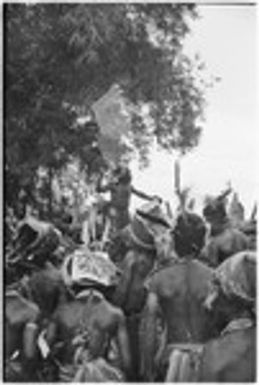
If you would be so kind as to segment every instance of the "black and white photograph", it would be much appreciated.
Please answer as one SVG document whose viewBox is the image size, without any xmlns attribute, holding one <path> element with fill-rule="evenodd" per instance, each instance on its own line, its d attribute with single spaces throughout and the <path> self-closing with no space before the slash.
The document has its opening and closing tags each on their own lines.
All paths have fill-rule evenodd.
<svg viewBox="0 0 259 385">
<path fill-rule="evenodd" d="M 93 383 L 162 382 L 249 383 L 257 381 L 256 295 L 257 291 L 257 173 L 256 169 L 257 131 L 257 60 L 258 5 L 252 1 L 182 1 L 162 2 L 137 1 L 105 2 L 27 1 L 2 3 L 3 129 L 2 135 L 3 211 L 2 303 L 2 381 L 8 383 Z"/>
</svg>

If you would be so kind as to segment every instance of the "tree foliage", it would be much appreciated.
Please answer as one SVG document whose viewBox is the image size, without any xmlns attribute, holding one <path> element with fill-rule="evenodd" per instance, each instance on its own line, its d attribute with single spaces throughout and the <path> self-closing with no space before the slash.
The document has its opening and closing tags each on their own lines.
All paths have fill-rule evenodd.
<svg viewBox="0 0 259 385">
<path fill-rule="evenodd" d="M 71 4 L 62 3 L 25 5 L 27 4 L 5 4 L 5 130 L 7 199 L 15 202 L 22 187 L 28 196 L 36 188 L 39 167 L 50 170 L 49 177 L 63 169 L 72 158 L 79 158 L 88 171 L 97 171 L 102 163 L 101 154 L 92 147 L 97 133 L 74 124 L 77 115 L 86 111 L 115 83 L 120 86 L 128 103 L 131 122 L 131 138 L 133 146 L 138 149 L 143 158 L 147 158 L 149 146 L 155 138 L 160 146 L 168 150 L 177 149 L 185 151 L 197 145 L 200 133 L 199 120 L 202 114 L 204 99 L 202 89 L 198 87 L 193 72 L 193 63 L 183 55 L 182 48 L 184 39 L 189 30 L 189 19 L 196 17 L 195 7 L 190 4 Z M 143 106 L 148 106 L 148 120 L 143 116 Z"/>
</svg>

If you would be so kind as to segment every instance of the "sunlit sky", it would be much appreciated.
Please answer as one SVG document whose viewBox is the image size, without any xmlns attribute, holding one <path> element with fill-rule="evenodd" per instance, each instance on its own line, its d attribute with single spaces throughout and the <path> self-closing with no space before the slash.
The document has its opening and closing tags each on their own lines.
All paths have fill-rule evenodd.
<svg viewBox="0 0 259 385">
<path fill-rule="evenodd" d="M 182 186 L 190 186 L 199 206 L 200 206 L 205 194 L 216 194 L 223 190 L 229 180 L 237 192 L 246 209 L 246 215 L 249 215 L 256 198 L 257 185 L 256 180 L 256 77 L 256 6 L 221 5 L 214 6 L 199 5 L 200 18 L 192 23 L 192 31 L 185 43 L 185 50 L 191 56 L 198 52 L 206 64 L 206 74 L 218 76 L 222 79 L 208 92 L 208 105 L 205 111 L 205 121 L 203 125 L 203 133 L 198 147 L 181 160 L 182 182 Z M 153 194 L 157 194 L 170 201 L 173 207 L 176 201 L 173 195 L 173 158 L 165 154 L 152 151 L 150 168 L 140 171 L 136 162 L 132 162 L 133 182 L 136 187 Z M 132 209 L 142 203 L 136 197 L 132 202 Z"/>
</svg>

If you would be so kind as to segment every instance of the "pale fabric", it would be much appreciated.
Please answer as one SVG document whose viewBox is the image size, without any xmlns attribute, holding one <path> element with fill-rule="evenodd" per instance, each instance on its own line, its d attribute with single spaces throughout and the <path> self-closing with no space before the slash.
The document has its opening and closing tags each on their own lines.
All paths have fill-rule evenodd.
<svg viewBox="0 0 259 385">
<path fill-rule="evenodd" d="M 199 377 L 199 373 L 200 363 L 203 351 L 203 345 L 197 344 L 178 344 L 173 347 L 172 345 L 172 351 L 169 357 L 169 363 L 167 372 L 165 382 L 197 382 Z"/>
<path fill-rule="evenodd" d="M 256 286 L 256 273 L 255 275 L 256 267 L 256 253 L 251 251 L 244 251 L 236 254 L 229 258 L 225 261 L 217 268 L 215 273 L 218 281 L 219 281 L 222 288 L 226 295 L 230 296 L 234 294 L 252 303 L 255 301 L 255 293 L 253 291 Z"/>
<path fill-rule="evenodd" d="M 62 272 L 63 278 L 66 284 L 69 285 L 73 283 L 78 283 L 87 285 L 90 283 L 95 282 L 101 284 L 105 286 L 109 286 L 114 284 L 118 278 L 119 270 L 116 266 L 110 259 L 107 253 L 95 251 L 95 252 L 89 250 L 87 247 L 84 246 L 77 249 L 70 255 L 65 259 L 64 264 L 62 268 Z M 69 266 L 71 263 L 71 272 Z"/>
<path fill-rule="evenodd" d="M 113 366 L 101 357 L 93 360 L 86 359 L 78 365 L 67 365 L 60 368 L 60 381 L 65 382 L 71 382 L 75 383 L 82 382 L 90 383 L 97 382 L 124 382 L 125 378 L 123 374 L 120 369 Z"/>
</svg>

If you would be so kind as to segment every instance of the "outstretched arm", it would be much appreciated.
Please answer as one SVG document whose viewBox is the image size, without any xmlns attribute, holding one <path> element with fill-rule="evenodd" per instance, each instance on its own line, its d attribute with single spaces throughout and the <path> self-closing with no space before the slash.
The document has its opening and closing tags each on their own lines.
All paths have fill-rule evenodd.
<svg viewBox="0 0 259 385">
<path fill-rule="evenodd" d="M 131 188 L 131 192 L 140 198 L 150 201 L 152 201 L 154 198 L 154 196 L 149 195 L 139 190 L 138 190 L 132 186 Z"/>
<path fill-rule="evenodd" d="M 151 292 L 148 296 L 141 324 L 140 334 L 141 352 L 142 356 L 141 361 L 141 371 L 145 381 L 149 381 L 153 382 L 155 379 L 155 360 L 157 341 L 157 321 L 159 313 L 159 307 L 158 298 L 156 294 Z"/>
</svg>

